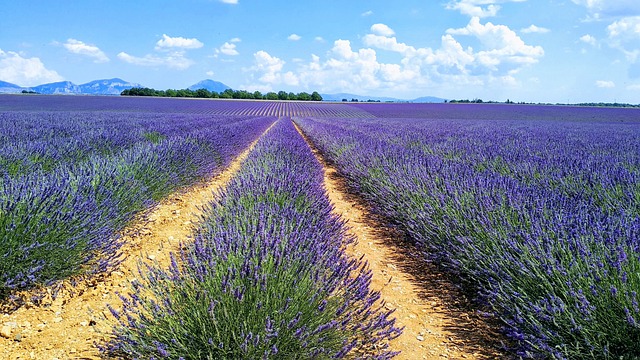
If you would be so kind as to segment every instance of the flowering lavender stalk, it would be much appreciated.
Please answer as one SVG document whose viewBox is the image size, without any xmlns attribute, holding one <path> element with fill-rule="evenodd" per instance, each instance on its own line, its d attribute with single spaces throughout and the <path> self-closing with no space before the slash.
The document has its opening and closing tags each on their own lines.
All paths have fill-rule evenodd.
<svg viewBox="0 0 640 360">
<path fill-rule="evenodd" d="M 369 291 L 370 273 L 364 264 L 345 255 L 344 247 L 353 240 L 346 235 L 343 221 L 333 213 L 322 186 L 323 177 L 321 167 L 289 119 L 284 118 L 260 140 L 238 174 L 207 210 L 192 245 L 175 260 L 168 271 L 146 267 L 142 272 L 144 279 L 131 295 L 123 296 L 124 306 L 121 312 L 113 312 L 121 323 L 114 331 L 115 339 L 104 349 L 111 353 L 135 358 L 159 357 L 192 359 L 207 358 L 226 359 L 249 358 L 390 358 L 396 354 L 387 347 L 387 341 L 400 334 L 388 312 L 378 303 L 380 293 Z"/>
</svg>

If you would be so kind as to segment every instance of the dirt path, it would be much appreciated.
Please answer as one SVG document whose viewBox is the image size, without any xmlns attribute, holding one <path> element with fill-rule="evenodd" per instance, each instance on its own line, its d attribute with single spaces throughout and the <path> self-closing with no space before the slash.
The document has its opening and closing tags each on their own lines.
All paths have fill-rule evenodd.
<svg viewBox="0 0 640 360">
<path fill-rule="evenodd" d="M 402 351 L 395 359 L 493 359 L 506 357 L 498 350 L 500 335 L 496 332 L 496 327 L 469 309 L 469 300 L 433 266 L 415 260 L 417 250 L 410 244 L 403 240 L 403 235 L 387 227 L 366 209 L 366 205 L 360 198 L 350 193 L 344 179 L 340 177 L 334 167 L 327 163 L 309 140 L 296 125 L 298 130 L 309 144 L 318 160 L 322 163 L 325 171 L 324 178 L 325 187 L 335 212 L 348 221 L 349 232 L 357 238 L 357 243 L 349 249 L 352 256 L 359 257 L 363 255 L 373 273 L 372 289 L 380 291 L 388 309 L 396 309 L 395 314 L 399 326 L 405 326 L 403 334 L 391 342 L 392 349 Z"/>
<path fill-rule="evenodd" d="M 193 223 L 197 222 L 201 213 L 201 207 L 211 200 L 214 192 L 224 187 L 237 172 L 241 164 L 258 140 L 256 140 L 219 175 L 204 183 L 190 187 L 168 197 L 124 232 L 126 244 L 123 249 L 126 259 L 116 270 L 92 282 L 85 282 L 76 287 L 70 287 L 75 293 L 64 292 L 54 300 L 39 306 L 24 306 L 10 314 L 0 315 L 0 359 L 99 359 L 99 353 L 94 344 L 101 342 L 109 337 L 113 320 L 105 304 L 117 306 L 121 303 L 115 292 L 126 293 L 130 288 L 130 282 L 138 276 L 138 265 L 140 261 L 149 262 L 156 262 L 161 266 L 167 267 L 170 259 L 170 252 L 178 252 L 180 242 L 187 241 L 193 231 Z"/>
</svg>

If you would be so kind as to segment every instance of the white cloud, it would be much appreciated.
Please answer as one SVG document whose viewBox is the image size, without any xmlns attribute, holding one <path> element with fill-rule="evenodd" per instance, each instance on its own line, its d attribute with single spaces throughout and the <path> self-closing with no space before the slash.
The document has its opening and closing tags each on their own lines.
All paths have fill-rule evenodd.
<svg viewBox="0 0 640 360">
<path fill-rule="evenodd" d="M 316 36 L 314 39 L 316 42 L 323 43 L 325 42 L 325 39 L 324 38 L 320 36 Z"/>
<path fill-rule="evenodd" d="M 16 52 L 8 51 L 6 52 L 0 49 L 0 79 L 12 83 L 22 86 L 31 86 L 64 80 L 56 71 L 47 69 L 38 57 L 25 58 Z"/>
<path fill-rule="evenodd" d="M 580 41 L 590 45 L 595 46 L 597 45 L 597 39 L 594 37 L 588 34 L 586 34 L 580 37 Z"/>
<path fill-rule="evenodd" d="M 640 84 L 631 84 L 626 87 L 627 90 L 636 91 L 640 91 Z"/>
<path fill-rule="evenodd" d="M 504 25 L 495 25 L 490 22 L 482 25 L 478 17 L 473 17 L 466 27 L 457 29 L 448 29 L 447 33 L 453 35 L 466 35 L 476 37 L 486 49 L 476 53 L 476 57 L 479 64 L 495 71 L 500 64 L 509 64 L 517 66 L 525 64 L 532 64 L 537 62 L 544 54 L 543 48 L 539 46 L 532 46 L 525 44 L 523 40 L 512 30 Z"/>
<path fill-rule="evenodd" d="M 261 50 L 254 54 L 254 66 L 248 69 L 259 74 L 259 81 L 271 85 L 282 84 L 294 86 L 299 84 L 298 79 L 294 73 L 290 72 L 283 73 L 282 71 L 285 61 L 269 54 L 265 51 Z"/>
<path fill-rule="evenodd" d="M 298 35 L 294 33 L 290 35 L 287 38 L 288 40 L 293 41 L 297 41 L 301 39 L 301 36 Z"/>
<path fill-rule="evenodd" d="M 546 28 L 537 26 L 532 24 L 529 27 L 521 29 L 521 32 L 524 33 L 546 33 L 550 32 L 550 30 Z"/>
<path fill-rule="evenodd" d="M 200 48 L 205 45 L 196 38 L 172 37 L 168 36 L 164 33 L 161 38 L 156 44 L 155 50 L 166 50 L 174 48 L 187 49 L 195 49 Z"/>
<path fill-rule="evenodd" d="M 613 88 L 615 87 L 615 83 L 613 81 L 609 81 L 599 80 L 597 81 L 596 82 L 596 86 L 600 88 Z"/>
<path fill-rule="evenodd" d="M 632 17 L 625 17 L 621 19 L 614 22 L 607 27 L 607 31 L 610 38 L 614 38 L 630 40 L 640 40 L 640 16 L 634 16 Z"/>
<path fill-rule="evenodd" d="M 375 34 L 383 36 L 393 36 L 395 33 L 391 28 L 386 25 L 381 23 L 378 23 L 371 26 L 370 31 Z"/>
<path fill-rule="evenodd" d="M 241 39 L 237 37 L 230 39 L 229 42 L 234 43 L 241 42 Z"/>
<path fill-rule="evenodd" d="M 205 74 L 208 76 L 213 76 L 215 73 L 212 71 L 207 71 Z"/>
<path fill-rule="evenodd" d="M 607 27 L 608 38 L 608 42 L 610 46 L 623 52 L 629 61 L 633 62 L 637 61 L 640 56 L 640 16 L 631 16 L 622 18 L 614 22 Z"/>
<path fill-rule="evenodd" d="M 366 46 L 370 46 L 385 50 L 396 52 L 403 54 L 415 53 L 416 49 L 403 43 L 398 43 L 396 37 L 390 37 L 373 34 L 368 34 L 363 37 L 363 41 Z"/>
<path fill-rule="evenodd" d="M 589 14 L 588 20 L 599 20 L 609 18 L 615 18 L 640 15 L 640 2 L 636 0 L 572 0 L 573 3 L 586 7 Z"/>
<path fill-rule="evenodd" d="M 284 84 L 299 84 L 303 87 L 329 92 L 334 91 L 375 94 L 377 90 L 383 89 L 387 92 L 412 93 L 426 89 L 438 89 L 472 86 L 484 89 L 493 87 L 500 90 L 521 85 L 517 76 L 521 69 L 537 62 L 544 54 L 542 47 L 528 45 L 512 30 L 503 25 L 481 24 L 479 18 L 473 18 L 466 27 L 459 29 L 450 29 L 441 38 L 441 43 L 437 48 L 419 47 L 399 41 L 388 26 L 371 26 L 371 32 L 362 38 L 364 48 L 358 48 L 348 40 L 338 39 L 324 57 L 313 54 L 309 60 L 303 62 L 295 61 L 291 64 L 294 72 L 286 70 L 284 61 L 263 51 L 254 54 L 255 65 L 246 71 L 251 72 L 255 83 L 254 88 L 277 88 Z M 480 40 L 478 49 L 463 46 L 455 36 L 470 36 Z M 399 54 L 402 60 L 395 62 L 380 61 L 377 51 L 387 51 Z"/>
<path fill-rule="evenodd" d="M 220 48 L 216 50 L 223 54 L 231 56 L 235 56 L 240 54 L 239 53 L 236 49 L 236 47 L 235 43 L 233 43 L 225 42 Z"/>
<path fill-rule="evenodd" d="M 446 5 L 446 9 L 460 11 L 460 13 L 473 17 L 480 17 L 480 18 L 496 16 L 501 7 L 498 3 L 517 2 L 522 2 L 527 0 L 452 0 Z"/>
<path fill-rule="evenodd" d="M 185 56 L 186 50 L 200 48 L 205 45 L 195 38 L 173 37 L 163 34 L 161 39 L 156 42 L 155 50 L 160 54 L 148 54 L 142 57 L 131 55 L 125 52 L 121 52 L 116 56 L 122 61 L 139 66 L 156 67 L 165 67 L 178 70 L 184 70 L 192 66 L 195 62 Z"/>
<path fill-rule="evenodd" d="M 193 61 L 185 57 L 183 52 L 173 52 L 161 57 L 154 55 L 148 54 L 143 57 L 139 57 L 133 56 L 124 52 L 120 52 L 117 56 L 119 59 L 128 63 L 141 66 L 156 67 L 166 67 L 181 70 L 185 70 L 195 63 Z"/>
<path fill-rule="evenodd" d="M 107 62 L 110 60 L 109 59 L 104 52 L 94 45 L 88 44 L 78 40 L 70 38 L 63 45 L 66 49 L 72 53 L 77 54 L 88 56 L 94 58 L 94 62 L 98 63 Z"/>
<path fill-rule="evenodd" d="M 258 77 L 258 83 L 250 84 L 246 86 L 248 88 L 252 90 L 258 90 L 263 92 L 272 91 L 274 85 L 281 89 L 282 85 L 291 86 L 299 86 L 299 76 L 290 71 L 286 72 L 282 72 L 285 61 L 269 54 L 263 50 L 254 53 L 254 62 L 253 66 L 245 71 L 251 72 Z"/>
<path fill-rule="evenodd" d="M 238 0 L 220 0 L 220 2 L 228 4 L 238 4 Z"/>
<path fill-rule="evenodd" d="M 364 12 L 360 15 L 364 17 L 370 16 L 374 13 L 373 12 L 372 10 L 369 10 Z"/>
</svg>

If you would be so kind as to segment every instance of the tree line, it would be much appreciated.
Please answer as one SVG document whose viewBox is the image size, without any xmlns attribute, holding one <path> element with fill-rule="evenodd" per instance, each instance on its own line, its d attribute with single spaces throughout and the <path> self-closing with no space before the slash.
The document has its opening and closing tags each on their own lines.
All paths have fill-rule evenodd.
<svg viewBox="0 0 640 360">
<path fill-rule="evenodd" d="M 177 90 L 173 89 L 159 90 L 144 87 L 135 87 L 121 92 L 121 96 L 146 96 L 169 97 L 211 98 L 234 99 L 280 100 L 320 101 L 322 101 L 322 96 L 316 91 L 310 94 L 306 92 L 297 93 L 281 91 L 277 92 L 268 92 L 264 95 L 259 91 L 250 92 L 243 90 L 239 90 L 227 89 L 220 93 L 202 88 L 197 90 L 183 89 Z"/>
</svg>

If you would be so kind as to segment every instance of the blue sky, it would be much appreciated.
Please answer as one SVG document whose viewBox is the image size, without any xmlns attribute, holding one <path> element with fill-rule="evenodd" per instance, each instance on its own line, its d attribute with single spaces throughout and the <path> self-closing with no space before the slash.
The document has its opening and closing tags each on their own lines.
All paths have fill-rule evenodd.
<svg viewBox="0 0 640 360">
<path fill-rule="evenodd" d="M 23 86 L 66 80 L 79 84 L 97 79 L 117 77 L 157 89 L 184 88 L 206 78 L 221 81 L 235 89 L 257 90 L 316 91 L 323 93 L 343 92 L 410 99 L 422 96 L 537 102 L 583 102 L 592 101 L 640 103 L 640 0 L 479 0 L 321 1 L 309 2 L 249 0 L 95 0 L 89 1 L 5 0 L 0 8 L 0 79 Z"/>
</svg>

